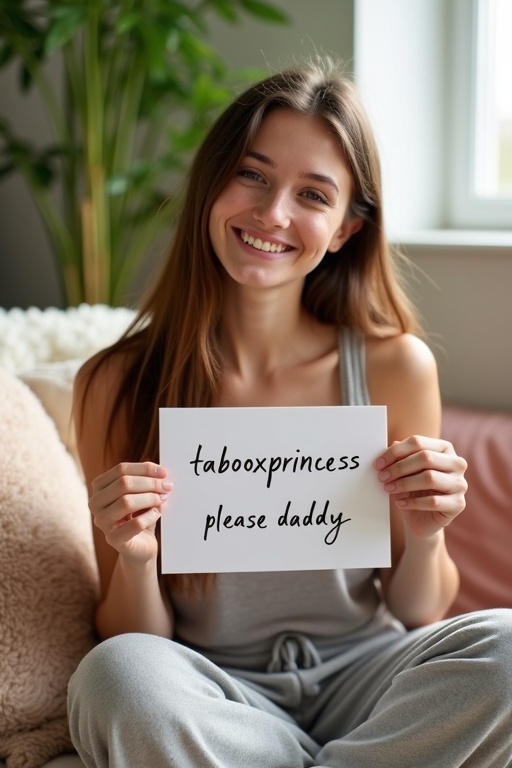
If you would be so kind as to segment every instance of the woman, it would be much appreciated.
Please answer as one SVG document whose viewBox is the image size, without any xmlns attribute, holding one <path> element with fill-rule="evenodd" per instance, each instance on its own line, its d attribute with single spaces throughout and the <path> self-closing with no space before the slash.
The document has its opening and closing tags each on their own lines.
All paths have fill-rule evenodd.
<svg viewBox="0 0 512 768">
<path fill-rule="evenodd" d="M 507 705 L 512 691 L 512 675 L 505 648 L 512 640 L 510 612 L 491 612 L 440 622 L 459 588 L 457 570 L 445 547 L 444 529 L 464 508 L 466 462 L 440 436 L 440 401 L 435 360 L 423 341 L 384 237 L 378 157 L 368 122 L 351 85 L 329 66 L 313 66 L 277 74 L 249 89 L 222 115 L 203 144 L 192 167 L 183 212 L 169 257 L 128 336 L 83 366 L 75 387 L 75 409 L 83 467 L 88 482 L 102 594 L 96 617 L 101 643 L 83 661 L 70 683 L 70 724 L 73 740 L 86 766 L 240 768 L 450 766 L 512 766 Z M 178 576 L 160 575 L 158 521 L 172 487 L 158 461 L 158 406 L 318 406 L 369 403 L 388 406 L 389 446 L 374 466 L 391 502 L 392 562 L 390 569 Z"/>
</svg>

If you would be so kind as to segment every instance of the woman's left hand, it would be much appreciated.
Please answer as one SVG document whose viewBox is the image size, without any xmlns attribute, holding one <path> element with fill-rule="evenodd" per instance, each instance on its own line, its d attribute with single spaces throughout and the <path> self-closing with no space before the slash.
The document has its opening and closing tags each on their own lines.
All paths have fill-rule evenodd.
<svg viewBox="0 0 512 768">
<path fill-rule="evenodd" d="M 467 483 L 464 476 L 467 466 L 466 461 L 457 455 L 451 443 L 445 440 L 418 436 L 413 436 L 404 440 L 395 442 L 373 463 L 384 488 L 399 509 L 403 510 L 404 522 L 412 534 L 420 538 L 429 538 L 451 523 L 454 518 L 465 508 L 465 494 L 467 490 Z"/>
</svg>

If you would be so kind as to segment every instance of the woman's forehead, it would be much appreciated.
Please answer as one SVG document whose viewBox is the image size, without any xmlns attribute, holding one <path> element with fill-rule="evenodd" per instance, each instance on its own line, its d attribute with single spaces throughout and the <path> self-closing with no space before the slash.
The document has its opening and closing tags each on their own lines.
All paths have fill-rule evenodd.
<svg viewBox="0 0 512 768">
<path fill-rule="evenodd" d="M 247 149 L 246 156 L 251 156 L 271 167 L 276 167 L 283 163 L 291 164 L 313 173 L 315 168 L 323 169 L 318 173 L 326 173 L 328 169 L 339 171 L 342 167 L 348 170 L 345 154 L 340 144 L 340 138 L 322 117 L 306 115 L 285 107 L 278 107 L 266 114 L 263 119 Z"/>
</svg>

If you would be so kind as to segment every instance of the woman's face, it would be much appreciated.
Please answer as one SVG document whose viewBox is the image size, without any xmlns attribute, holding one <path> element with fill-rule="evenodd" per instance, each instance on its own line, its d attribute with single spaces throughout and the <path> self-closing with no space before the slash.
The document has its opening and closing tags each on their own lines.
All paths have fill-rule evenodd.
<svg viewBox="0 0 512 768">
<path fill-rule="evenodd" d="M 319 264 L 327 251 L 336 251 L 361 225 L 361 220 L 348 217 L 352 188 L 352 179 L 337 142 L 320 119 L 303 116 L 285 108 L 278 108 L 265 117 L 248 152 L 234 177 L 216 199 L 210 214 L 209 233 L 214 250 L 226 273 L 238 284 L 256 287 L 272 287 L 303 279 Z"/>
</svg>

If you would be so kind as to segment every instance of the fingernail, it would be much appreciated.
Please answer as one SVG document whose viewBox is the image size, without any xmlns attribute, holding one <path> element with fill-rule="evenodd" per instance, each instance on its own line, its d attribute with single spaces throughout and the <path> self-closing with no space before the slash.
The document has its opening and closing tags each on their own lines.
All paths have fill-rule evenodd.
<svg viewBox="0 0 512 768">
<path fill-rule="evenodd" d="M 391 477 L 391 472 L 388 470 L 379 473 L 379 478 L 381 481 L 385 481 Z"/>
<path fill-rule="evenodd" d="M 168 499 L 168 494 L 160 494 L 160 498 L 162 502 L 166 501 L 167 497 Z"/>
<path fill-rule="evenodd" d="M 171 491 L 173 487 L 173 486 L 172 482 L 168 481 L 164 481 L 162 484 L 162 487 L 164 491 Z"/>
<path fill-rule="evenodd" d="M 389 491 L 394 491 L 396 487 L 396 484 L 394 483 L 386 483 L 384 486 L 384 490 Z"/>
<path fill-rule="evenodd" d="M 386 464 L 385 460 L 381 457 L 376 460 L 374 465 L 377 470 L 378 470 L 382 469 L 385 465 Z"/>
</svg>

